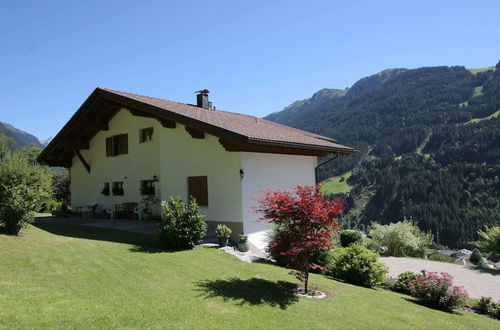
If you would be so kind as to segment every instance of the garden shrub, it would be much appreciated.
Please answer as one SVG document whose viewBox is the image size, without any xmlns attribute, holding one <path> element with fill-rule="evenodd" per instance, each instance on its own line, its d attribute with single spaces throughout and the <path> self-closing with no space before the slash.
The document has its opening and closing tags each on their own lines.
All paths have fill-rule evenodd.
<svg viewBox="0 0 500 330">
<path fill-rule="evenodd" d="M 480 314 L 487 315 L 492 311 L 495 304 L 492 300 L 492 298 L 490 297 L 481 297 L 479 301 L 476 303 L 472 305 L 472 309 L 477 313 Z"/>
<path fill-rule="evenodd" d="M 340 242 L 342 247 L 347 247 L 353 244 L 362 242 L 362 235 L 360 232 L 351 230 L 345 230 L 341 232 L 340 233 Z"/>
<path fill-rule="evenodd" d="M 376 241 L 379 246 L 387 246 L 388 250 L 388 254 L 399 257 L 406 256 L 423 257 L 433 240 L 433 235 L 430 233 L 424 233 L 412 222 L 408 220 L 401 221 L 403 222 L 392 223 L 388 225 L 383 225 L 376 223 L 372 223 L 372 227 L 369 234 L 375 242 Z"/>
<path fill-rule="evenodd" d="M 330 260 L 332 256 L 334 250 L 325 250 L 314 253 L 311 257 L 311 263 L 321 266 L 322 267 L 310 270 L 314 273 L 319 273 L 324 274 L 327 272 L 327 268 Z"/>
<path fill-rule="evenodd" d="M 433 250 L 427 255 L 427 259 L 430 260 L 437 261 L 441 262 L 454 263 L 455 259 L 455 258 L 452 257 L 447 255 L 442 254 L 434 250 Z"/>
<path fill-rule="evenodd" d="M 62 202 L 55 200 L 48 200 L 43 206 L 42 211 L 55 215 L 62 207 L 63 202 Z"/>
<path fill-rule="evenodd" d="M 169 202 L 164 201 L 161 203 L 162 207 L 163 215 L 162 221 L 158 224 L 158 228 L 161 240 L 164 245 L 171 248 L 191 248 L 202 240 L 205 235 L 207 230 L 207 226 L 204 220 L 204 215 L 199 212 L 198 206 L 195 200 L 191 199 L 187 202 L 182 201 L 178 195 L 170 198 Z"/>
<path fill-rule="evenodd" d="M 474 249 L 469 259 L 470 262 L 475 265 L 479 265 L 482 261 L 483 256 L 481 252 L 477 249 Z"/>
<path fill-rule="evenodd" d="M 418 274 L 411 272 L 404 272 L 400 274 L 399 274 L 393 287 L 393 290 L 402 293 L 407 294 L 411 294 L 410 286 L 416 278 Z"/>
<path fill-rule="evenodd" d="M 379 252 L 379 245 L 373 239 L 366 237 L 363 240 L 363 246 L 364 246 L 370 250 L 374 252 Z"/>
<path fill-rule="evenodd" d="M 476 243 L 476 246 L 482 251 L 487 253 L 491 253 L 500 254 L 500 226 L 493 226 L 495 227 L 488 228 L 484 231 L 479 231 L 478 233 L 481 238 L 481 240 Z"/>
<path fill-rule="evenodd" d="M 348 283 L 368 287 L 376 286 L 383 283 L 388 272 L 387 267 L 378 261 L 379 255 L 376 253 L 369 250 L 358 244 L 354 244 L 348 247 L 334 249 L 329 262 L 328 269 L 329 274 L 335 278 L 343 280 Z"/>
<path fill-rule="evenodd" d="M 27 160 L 17 155 L 13 155 L 3 159 L 0 163 L 0 226 L 2 226 L 7 234 L 17 235 L 21 229 L 34 221 L 34 212 L 39 211 L 44 204 L 51 199 L 51 176 L 48 168 L 32 164 Z"/>
<path fill-rule="evenodd" d="M 449 274 L 444 272 L 439 273 L 422 270 L 421 274 L 417 274 L 415 279 L 411 281 L 409 287 L 411 295 L 416 298 L 422 303 L 427 306 L 447 311 L 450 311 L 465 304 L 465 300 L 468 296 L 463 287 L 453 286 L 452 279 L 454 278 Z"/>
</svg>

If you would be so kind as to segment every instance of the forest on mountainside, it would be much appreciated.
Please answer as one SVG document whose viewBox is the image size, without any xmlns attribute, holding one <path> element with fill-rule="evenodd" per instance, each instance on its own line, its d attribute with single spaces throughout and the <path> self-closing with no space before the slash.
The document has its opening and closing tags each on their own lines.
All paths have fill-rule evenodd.
<svg viewBox="0 0 500 330">
<path fill-rule="evenodd" d="M 500 111 L 500 61 L 495 67 L 475 74 L 463 67 L 434 67 L 414 69 L 390 69 L 360 80 L 347 90 L 321 90 L 311 98 L 293 103 L 282 111 L 269 115 L 266 119 L 335 138 L 345 145 L 356 147 L 358 153 L 332 162 L 320 172 L 322 180 L 352 170 L 352 175 L 347 181 L 354 188 L 344 197 L 350 206 L 344 220 L 345 227 L 365 228 L 373 221 L 388 223 L 410 218 L 417 222 L 421 229 L 432 232 L 437 243 L 451 247 L 468 246 L 477 238 L 477 231 L 485 226 L 500 223 Z"/>
</svg>

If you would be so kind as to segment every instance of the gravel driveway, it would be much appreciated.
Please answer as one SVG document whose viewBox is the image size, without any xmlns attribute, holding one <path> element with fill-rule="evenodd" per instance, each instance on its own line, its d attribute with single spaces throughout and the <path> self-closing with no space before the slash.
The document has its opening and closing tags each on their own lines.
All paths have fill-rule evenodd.
<svg viewBox="0 0 500 330">
<path fill-rule="evenodd" d="M 380 257 L 381 261 L 388 266 L 389 270 L 390 276 L 395 277 L 399 274 L 406 271 L 419 272 L 423 269 L 436 272 L 446 272 L 450 274 L 454 277 L 453 284 L 462 286 L 466 289 L 470 297 L 477 298 L 484 296 L 492 297 L 496 301 L 500 301 L 500 271 L 496 271 L 482 270 L 454 264 L 408 258 L 386 257 Z"/>
</svg>

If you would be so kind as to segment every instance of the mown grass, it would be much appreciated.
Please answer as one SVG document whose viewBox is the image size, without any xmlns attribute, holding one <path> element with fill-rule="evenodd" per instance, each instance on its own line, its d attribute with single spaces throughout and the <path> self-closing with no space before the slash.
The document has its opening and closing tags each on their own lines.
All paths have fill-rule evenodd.
<svg viewBox="0 0 500 330">
<path fill-rule="evenodd" d="M 349 171 L 339 176 L 333 177 L 327 180 L 322 184 L 321 191 L 326 194 L 335 193 L 346 192 L 350 191 L 353 187 L 347 183 L 347 180 L 351 177 L 352 173 L 353 172 Z"/>
<path fill-rule="evenodd" d="M 0 235 L 0 328 L 179 328 L 183 329 L 200 328 L 211 329 L 252 328 L 259 329 L 282 328 L 304 329 L 309 328 L 332 329 L 338 328 L 403 329 L 413 328 L 430 329 L 491 329 L 499 326 L 498 321 L 466 312 L 447 313 L 430 309 L 413 302 L 406 296 L 387 291 L 362 288 L 335 281 L 320 275 L 312 275 L 311 282 L 329 294 L 326 300 L 297 299 L 290 291 L 296 281 L 287 270 L 270 264 L 260 263 L 248 264 L 216 249 L 200 247 L 190 251 L 162 251 L 151 236 L 89 227 L 55 224 L 40 224 L 25 230 L 22 237 Z"/>
</svg>

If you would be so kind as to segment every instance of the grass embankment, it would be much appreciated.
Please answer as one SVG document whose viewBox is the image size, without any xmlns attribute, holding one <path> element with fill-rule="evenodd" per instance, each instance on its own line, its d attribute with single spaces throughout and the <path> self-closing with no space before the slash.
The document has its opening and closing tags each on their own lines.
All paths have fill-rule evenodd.
<svg viewBox="0 0 500 330">
<path fill-rule="evenodd" d="M 353 172 L 349 171 L 339 176 L 333 177 L 327 180 L 322 184 L 321 191 L 326 194 L 345 192 L 346 192 L 350 191 L 353 187 L 347 183 L 347 180 L 351 177 L 352 173 Z"/>
<path fill-rule="evenodd" d="M 214 248 L 199 248 L 190 251 L 160 252 L 155 241 L 146 235 L 72 225 L 45 224 L 26 229 L 22 237 L 0 236 L 0 328 L 249 328 L 325 328 L 367 328 L 384 329 L 420 328 L 424 329 L 493 328 L 498 326 L 498 321 L 466 312 L 447 313 L 430 309 L 410 301 L 408 297 L 392 292 L 362 288 L 341 283 L 319 275 L 312 275 L 311 281 L 329 294 L 326 300 L 298 299 L 284 288 L 296 281 L 285 269 L 269 264 L 248 264 Z"/>
</svg>

